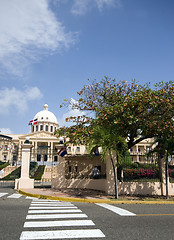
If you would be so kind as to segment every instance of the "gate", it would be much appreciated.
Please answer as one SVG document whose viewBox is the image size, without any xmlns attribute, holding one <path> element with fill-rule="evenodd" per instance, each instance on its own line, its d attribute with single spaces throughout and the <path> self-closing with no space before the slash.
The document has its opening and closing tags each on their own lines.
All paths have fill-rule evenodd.
<svg viewBox="0 0 174 240">
<path fill-rule="evenodd" d="M 12 181 L 4 181 L 0 180 L 0 188 L 14 188 L 15 186 L 15 181 L 14 180 Z"/>
</svg>

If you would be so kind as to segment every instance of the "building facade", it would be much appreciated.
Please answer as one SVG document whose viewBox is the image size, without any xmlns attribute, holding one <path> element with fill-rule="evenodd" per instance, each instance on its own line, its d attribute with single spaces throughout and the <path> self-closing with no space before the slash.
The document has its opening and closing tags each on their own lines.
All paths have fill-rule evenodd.
<svg viewBox="0 0 174 240">
<path fill-rule="evenodd" d="M 20 165 L 21 161 L 21 146 L 28 137 L 33 147 L 31 153 L 31 161 L 37 162 L 40 165 L 45 165 L 49 166 L 56 165 L 59 157 L 57 153 L 56 145 L 59 144 L 59 139 L 54 135 L 54 131 L 59 128 L 59 125 L 56 117 L 53 113 L 48 110 L 48 106 L 49 105 L 45 104 L 42 111 L 40 111 L 35 115 L 31 124 L 30 134 L 8 134 L 6 138 L 2 136 L 0 139 L 0 161 L 9 161 L 10 164 L 15 165 Z M 133 162 L 141 162 L 143 163 L 147 161 L 146 153 L 151 149 L 152 145 L 152 139 L 147 139 L 134 146 L 130 151 L 130 153 Z M 75 158 L 83 157 L 87 156 L 87 151 L 85 146 L 80 146 L 68 145 L 67 148 L 67 153 L 66 157 L 73 161 L 77 162 Z M 151 162 L 155 162 L 155 159 L 151 159 Z M 72 169 L 78 169 L 77 168 Z"/>
</svg>

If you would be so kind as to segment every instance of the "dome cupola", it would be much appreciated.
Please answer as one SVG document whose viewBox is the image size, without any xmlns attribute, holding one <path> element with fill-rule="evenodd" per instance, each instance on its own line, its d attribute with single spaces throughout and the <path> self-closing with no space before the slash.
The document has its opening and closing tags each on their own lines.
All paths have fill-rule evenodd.
<svg viewBox="0 0 174 240">
<path fill-rule="evenodd" d="M 36 125 L 32 125 L 31 128 L 31 132 L 43 131 L 47 131 L 52 133 L 59 127 L 56 116 L 51 112 L 48 110 L 48 106 L 46 103 L 44 106 L 44 109 L 36 114 L 34 117 L 34 121 L 35 120 L 37 119 L 37 123 Z"/>
</svg>

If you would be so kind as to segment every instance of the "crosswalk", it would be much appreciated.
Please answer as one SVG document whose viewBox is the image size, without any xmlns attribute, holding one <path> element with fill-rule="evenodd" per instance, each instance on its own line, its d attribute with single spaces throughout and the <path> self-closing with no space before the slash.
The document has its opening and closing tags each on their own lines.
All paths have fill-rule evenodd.
<svg viewBox="0 0 174 240">
<path fill-rule="evenodd" d="M 23 195 L 16 193 L 11 194 L 4 192 L 0 192 L 0 198 L 5 197 L 9 199 L 17 199 L 21 197 L 23 197 Z"/>
<path fill-rule="evenodd" d="M 103 203 L 97 203 L 95 204 L 101 207 L 105 208 L 121 216 L 136 216 L 136 214 L 124 209 L 111 205 Z"/>
<path fill-rule="evenodd" d="M 92 238 L 94 239 L 101 238 L 105 238 L 105 236 L 101 230 L 95 227 L 95 223 L 91 220 L 89 220 L 87 215 L 85 214 L 73 204 L 70 202 L 64 202 L 49 200 L 45 200 L 33 199 L 31 203 L 26 217 L 26 221 L 24 224 L 24 231 L 21 233 L 20 240 L 43 239 L 77 239 L 82 238 L 88 239 Z"/>
<path fill-rule="evenodd" d="M 35 198 L 32 197 L 24 196 L 20 194 L 16 193 L 11 194 L 4 192 L 0 192 L 0 199 L 6 197 L 4 198 L 11 199 L 17 199 L 22 198 L 30 200 Z"/>
</svg>

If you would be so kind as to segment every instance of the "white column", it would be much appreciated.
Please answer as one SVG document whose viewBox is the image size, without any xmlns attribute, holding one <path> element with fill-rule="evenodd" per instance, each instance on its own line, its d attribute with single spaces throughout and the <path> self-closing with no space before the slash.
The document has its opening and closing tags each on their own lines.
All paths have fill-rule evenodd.
<svg viewBox="0 0 174 240">
<path fill-rule="evenodd" d="M 22 147 L 22 156 L 21 173 L 21 177 L 19 179 L 15 179 L 15 189 L 19 189 L 34 188 L 34 179 L 30 179 L 29 176 L 30 161 L 30 157 L 31 149 L 33 146 L 34 145 L 27 143 L 23 143 L 21 147 Z"/>
<path fill-rule="evenodd" d="M 48 142 L 48 147 L 49 147 L 47 152 L 48 156 L 47 155 L 48 159 L 48 160 L 46 161 L 51 162 L 51 148 L 50 150 L 51 146 L 51 142 Z"/>
<path fill-rule="evenodd" d="M 136 153 L 137 151 L 136 158 L 136 162 L 139 162 L 139 158 L 138 155 L 139 157 L 138 145 L 136 145 Z"/>
</svg>

